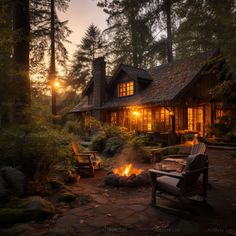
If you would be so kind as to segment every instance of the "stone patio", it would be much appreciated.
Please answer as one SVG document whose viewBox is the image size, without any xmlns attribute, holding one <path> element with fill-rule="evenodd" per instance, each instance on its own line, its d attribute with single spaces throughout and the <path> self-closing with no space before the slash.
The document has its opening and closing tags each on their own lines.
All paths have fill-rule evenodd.
<svg viewBox="0 0 236 236">
<path fill-rule="evenodd" d="M 103 182 L 107 172 L 103 170 L 96 172 L 95 178 L 84 178 L 70 187 L 79 196 L 89 196 L 89 202 L 81 203 L 64 204 L 58 205 L 59 210 L 57 215 L 50 219 L 41 223 L 32 223 L 28 231 L 29 235 L 36 236 L 62 236 L 60 235 L 73 236 L 81 235 L 85 236 L 102 235 L 108 236 L 113 235 L 143 235 L 200 235 L 236 235 L 236 170 L 235 172 L 236 162 L 229 155 L 231 151 L 209 149 L 208 151 L 210 165 L 209 176 L 209 181 L 212 186 L 209 190 L 208 195 L 208 206 L 201 203 L 190 203 L 185 211 L 178 211 L 170 208 L 178 208 L 178 203 L 158 198 L 157 201 L 164 208 L 155 208 L 150 206 L 151 188 L 150 186 L 135 188 L 117 188 L 104 186 Z M 142 166 L 145 170 L 154 166 L 150 164 Z"/>
</svg>

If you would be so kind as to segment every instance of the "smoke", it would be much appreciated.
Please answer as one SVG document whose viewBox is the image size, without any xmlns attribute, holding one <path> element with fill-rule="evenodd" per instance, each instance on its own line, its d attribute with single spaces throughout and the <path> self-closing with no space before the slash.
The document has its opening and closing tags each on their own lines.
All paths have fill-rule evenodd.
<svg viewBox="0 0 236 236">
<path fill-rule="evenodd" d="M 123 147 L 122 150 L 113 157 L 114 159 L 114 160 L 112 164 L 115 168 L 116 167 L 122 166 L 128 163 L 134 163 L 136 162 L 139 155 L 137 150 L 136 150 L 132 147 L 128 145 L 127 145 Z"/>
</svg>

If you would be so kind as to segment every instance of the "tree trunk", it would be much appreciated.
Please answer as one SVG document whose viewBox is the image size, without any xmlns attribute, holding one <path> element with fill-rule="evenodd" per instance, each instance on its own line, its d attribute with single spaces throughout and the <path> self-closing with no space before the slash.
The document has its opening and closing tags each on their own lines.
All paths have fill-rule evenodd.
<svg viewBox="0 0 236 236">
<path fill-rule="evenodd" d="M 166 0 L 165 9 L 166 13 L 166 17 L 167 23 L 166 21 L 167 27 L 167 49 L 168 59 L 168 63 L 174 62 L 173 61 L 173 56 L 172 39 L 172 30 L 171 13 L 171 0 Z"/>
<path fill-rule="evenodd" d="M 15 0 L 13 6 L 13 30 L 17 35 L 14 46 L 13 51 L 13 60 L 15 64 L 15 90 L 14 88 L 15 96 L 15 113 L 14 117 L 16 122 L 21 122 L 25 123 L 27 118 L 25 111 L 25 109 L 29 107 L 31 103 L 31 93 L 29 73 L 29 62 L 30 44 L 29 40 L 30 34 L 30 29 L 29 6 L 29 0 Z"/>
<path fill-rule="evenodd" d="M 132 59 L 133 63 L 132 63 L 134 67 L 138 67 L 138 47 L 137 49 L 138 44 L 137 39 L 137 32 L 136 28 L 137 28 L 135 24 L 136 24 L 135 19 L 135 13 L 133 9 L 131 9 L 129 23 L 130 23 L 131 31 L 131 39 L 132 55 Z"/>
<path fill-rule="evenodd" d="M 51 106 L 52 111 L 52 115 L 57 115 L 56 102 L 56 89 L 54 85 L 54 83 L 56 79 L 56 74 L 55 57 L 55 4 L 54 0 L 51 0 L 51 54 L 50 71 L 50 76 L 49 74 L 51 85 L 52 99 L 51 103 L 52 102 Z"/>
</svg>

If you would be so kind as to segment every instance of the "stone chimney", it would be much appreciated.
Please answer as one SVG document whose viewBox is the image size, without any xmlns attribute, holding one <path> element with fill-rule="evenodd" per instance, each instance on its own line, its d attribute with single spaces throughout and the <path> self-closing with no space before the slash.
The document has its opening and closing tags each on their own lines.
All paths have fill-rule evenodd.
<svg viewBox="0 0 236 236">
<path fill-rule="evenodd" d="M 103 56 L 98 58 L 96 58 L 93 62 L 93 77 L 94 83 L 93 102 L 95 109 L 97 108 L 99 109 L 103 104 L 105 100 L 106 92 L 106 63 Z M 96 113 L 95 118 L 101 120 L 101 113 L 98 109 L 95 113 Z"/>
</svg>

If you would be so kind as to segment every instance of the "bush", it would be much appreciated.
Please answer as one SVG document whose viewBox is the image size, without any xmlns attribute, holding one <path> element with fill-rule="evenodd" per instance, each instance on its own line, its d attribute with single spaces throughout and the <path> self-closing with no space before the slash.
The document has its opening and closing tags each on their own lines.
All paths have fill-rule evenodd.
<svg viewBox="0 0 236 236">
<path fill-rule="evenodd" d="M 104 152 L 110 155 L 112 155 L 129 139 L 131 135 L 131 133 L 127 132 L 127 129 L 116 126 L 105 125 L 100 128 L 100 130 L 96 134 L 92 136 L 92 140 L 91 142 L 90 149 L 101 152 Z"/>
<path fill-rule="evenodd" d="M 228 132 L 225 137 L 227 141 L 232 142 L 236 142 L 236 131 L 233 130 L 233 131 Z"/>
<path fill-rule="evenodd" d="M 184 137 L 186 141 L 192 141 L 194 138 L 194 134 L 192 133 L 186 133 L 188 134 L 184 134 Z"/>
<path fill-rule="evenodd" d="M 114 155 L 117 151 L 121 149 L 124 144 L 124 140 L 119 137 L 113 137 L 109 138 L 106 142 L 105 148 L 104 152 L 109 155 Z"/>
<path fill-rule="evenodd" d="M 37 178 L 38 179 L 45 179 L 49 174 L 54 167 L 56 163 L 67 160 L 71 156 L 71 152 L 70 141 L 73 137 L 63 130 L 52 127 L 46 126 L 29 126 L 22 126 L 12 127 L 7 129 L 1 130 L 0 143 L 0 166 L 9 166 L 16 167 L 28 176 Z M 63 163 L 67 164 L 68 162 Z"/>
<path fill-rule="evenodd" d="M 172 148 L 167 148 L 167 155 L 173 155 L 178 153 L 180 149 L 181 148 L 174 147 Z"/>
<path fill-rule="evenodd" d="M 107 138 L 105 133 L 101 131 L 99 132 L 92 137 L 92 139 L 91 143 L 89 147 L 91 149 L 99 152 L 103 152 L 104 148 L 105 150 L 106 142 Z"/>
<path fill-rule="evenodd" d="M 229 116 L 224 116 L 220 118 L 219 123 L 213 124 L 209 126 L 209 132 L 211 135 L 215 135 L 216 138 L 225 138 L 228 132 L 233 131 L 233 127 L 231 117 Z"/>
<path fill-rule="evenodd" d="M 87 135 L 90 135 L 95 133 L 101 130 L 102 128 L 102 123 L 93 117 L 90 117 L 90 119 L 88 123 L 86 124 L 85 125 L 85 130 L 84 130 Z"/>
<path fill-rule="evenodd" d="M 147 136 L 143 135 L 139 136 L 134 135 L 136 136 L 134 136 L 129 140 L 129 144 L 135 149 L 137 149 L 144 146 L 147 141 Z"/>
<path fill-rule="evenodd" d="M 210 132 L 212 135 L 216 135 L 214 136 L 218 138 L 223 138 L 230 130 L 230 129 L 226 124 L 222 123 L 218 123 L 216 124 L 212 124 L 210 127 Z"/>
<path fill-rule="evenodd" d="M 82 127 L 80 122 L 73 120 L 69 120 L 65 125 L 65 127 L 64 127 L 66 131 L 73 134 L 78 135 L 82 134 Z"/>
</svg>

